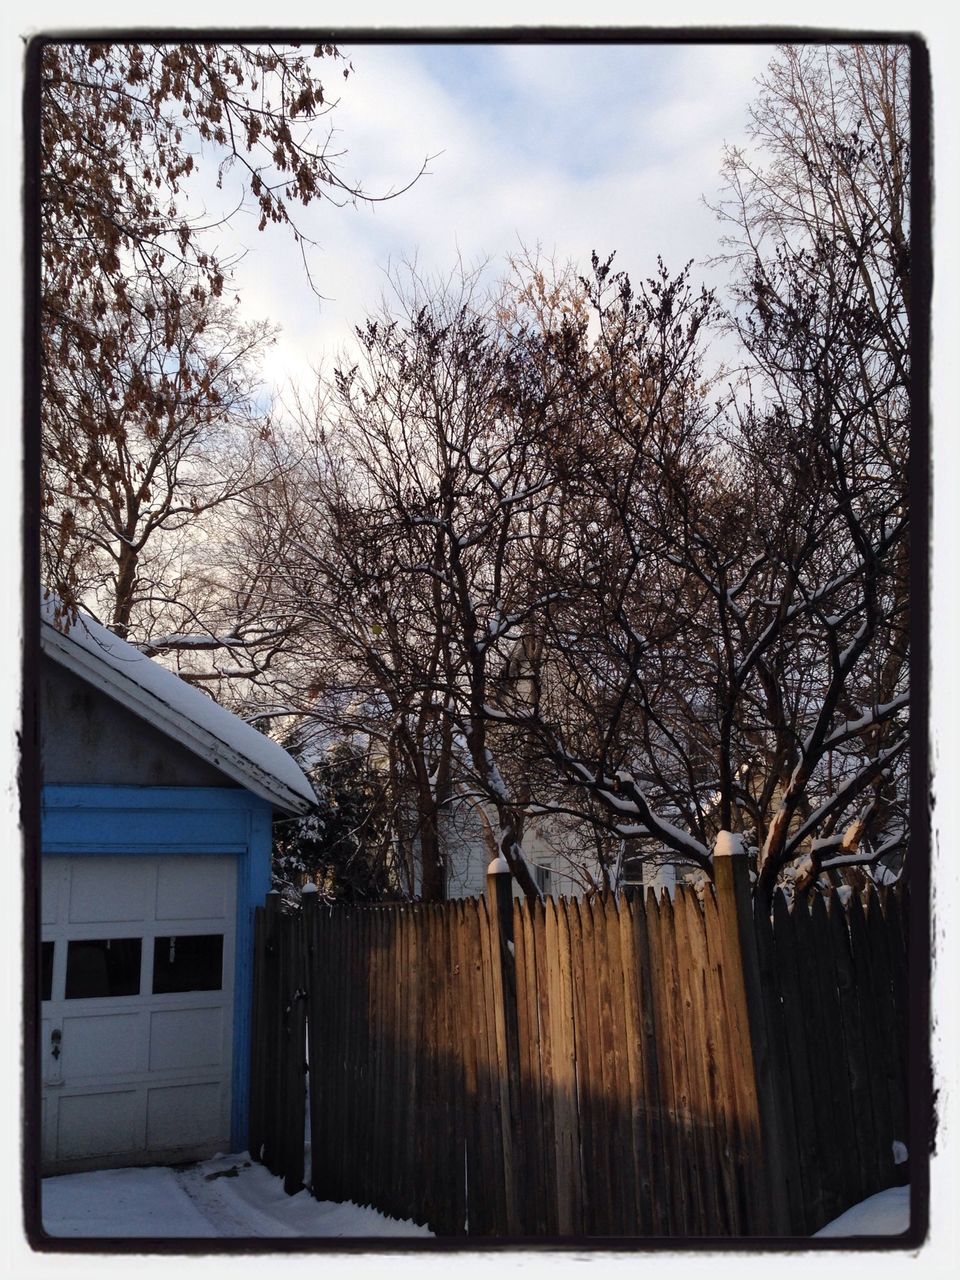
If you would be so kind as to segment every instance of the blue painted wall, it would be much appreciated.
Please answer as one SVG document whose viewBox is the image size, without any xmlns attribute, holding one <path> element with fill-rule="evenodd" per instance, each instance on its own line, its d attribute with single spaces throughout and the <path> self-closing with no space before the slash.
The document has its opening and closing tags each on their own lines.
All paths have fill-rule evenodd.
<svg viewBox="0 0 960 1280">
<path fill-rule="evenodd" d="M 271 805 L 249 792 L 240 788 L 48 785 L 42 791 L 41 850 L 46 855 L 234 855 L 237 860 L 237 899 L 231 1141 L 234 1151 L 247 1148 L 248 1124 L 254 910 L 270 889 L 271 831 Z"/>
</svg>

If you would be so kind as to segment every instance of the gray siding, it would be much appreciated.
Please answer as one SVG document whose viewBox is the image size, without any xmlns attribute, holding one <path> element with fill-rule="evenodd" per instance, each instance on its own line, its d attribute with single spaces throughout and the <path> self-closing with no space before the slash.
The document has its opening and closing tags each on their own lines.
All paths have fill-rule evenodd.
<svg viewBox="0 0 960 1280">
<path fill-rule="evenodd" d="M 46 784 L 77 785 L 236 786 L 227 776 L 44 654 L 40 666 L 40 715 L 42 780 Z"/>
</svg>

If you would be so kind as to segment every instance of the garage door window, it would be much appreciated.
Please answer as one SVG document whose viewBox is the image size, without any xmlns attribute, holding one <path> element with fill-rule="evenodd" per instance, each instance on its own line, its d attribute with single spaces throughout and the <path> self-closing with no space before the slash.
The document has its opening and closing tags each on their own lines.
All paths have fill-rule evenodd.
<svg viewBox="0 0 960 1280">
<path fill-rule="evenodd" d="M 158 936 L 154 944 L 153 994 L 161 994 L 221 990 L 222 984 L 223 934 L 212 935 Z"/>
<path fill-rule="evenodd" d="M 65 999 L 130 996 L 140 994 L 141 938 L 114 939 L 70 940 L 68 946 Z"/>
</svg>

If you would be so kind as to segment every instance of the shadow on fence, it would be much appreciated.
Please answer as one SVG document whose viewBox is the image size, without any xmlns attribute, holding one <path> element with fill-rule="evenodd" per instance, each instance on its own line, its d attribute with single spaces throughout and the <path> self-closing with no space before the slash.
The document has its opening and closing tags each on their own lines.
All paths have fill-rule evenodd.
<svg viewBox="0 0 960 1280">
<path fill-rule="evenodd" d="M 304 1180 L 304 1067 L 310 1063 L 311 1191 L 317 1198 L 371 1205 L 392 1216 L 428 1224 L 438 1235 L 528 1238 L 673 1236 L 808 1235 L 852 1204 L 896 1181 L 892 1141 L 905 1139 L 905 950 L 899 895 L 819 899 L 792 912 L 779 896 L 771 912 L 753 920 L 744 861 L 718 859 L 716 884 L 701 897 L 681 886 L 672 899 L 514 902 L 507 877 L 491 877 L 489 900 L 326 908 L 306 894 L 302 913 L 283 916 L 275 899 L 257 913 L 250 1149 L 295 1192 Z"/>
</svg>

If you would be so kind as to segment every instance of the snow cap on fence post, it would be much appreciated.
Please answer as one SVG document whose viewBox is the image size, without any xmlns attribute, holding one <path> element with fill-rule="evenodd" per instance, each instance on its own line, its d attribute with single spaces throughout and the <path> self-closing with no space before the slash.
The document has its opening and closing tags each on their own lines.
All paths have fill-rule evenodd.
<svg viewBox="0 0 960 1280">
<path fill-rule="evenodd" d="M 501 854 L 489 863 L 487 870 L 487 895 L 490 908 L 495 911 L 498 919 L 501 938 L 508 952 L 512 947 L 513 933 L 513 909 L 512 876 L 509 865 L 505 857 Z"/>
<path fill-rule="evenodd" d="M 746 844 L 742 835 L 725 830 L 720 830 L 715 839 L 713 851 L 714 858 L 721 857 L 731 857 L 746 856 L 747 852 Z"/>
<path fill-rule="evenodd" d="M 318 886 L 312 881 L 308 881 L 301 887 L 301 908 L 309 913 L 317 907 L 319 898 Z"/>
</svg>

